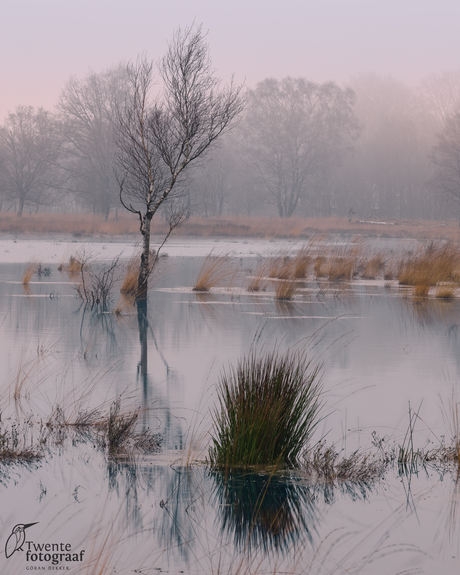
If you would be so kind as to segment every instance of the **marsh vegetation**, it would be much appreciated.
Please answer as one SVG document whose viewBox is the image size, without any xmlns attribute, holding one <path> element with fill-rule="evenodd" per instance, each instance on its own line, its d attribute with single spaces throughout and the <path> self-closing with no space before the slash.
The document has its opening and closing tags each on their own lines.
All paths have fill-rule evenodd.
<svg viewBox="0 0 460 575">
<path fill-rule="evenodd" d="M 207 245 L 209 257 L 159 258 L 153 269 L 149 309 L 129 303 L 116 312 L 118 296 L 131 272 L 129 252 L 118 260 L 107 307 L 84 305 L 77 291 L 86 262 L 76 245 L 40 264 L 50 269 L 50 275 L 32 274 L 27 293 L 22 286 L 23 266 L 2 264 L 3 362 L 7 374 L 1 386 L 1 482 L 5 487 L 2 504 L 14 514 L 13 506 L 27 505 L 33 522 L 39 517 L 52 528 L 73 524 L 70 518 L 77 509 L 90 527 L 85 533 L 75 527 L 70 536 L 94 543 L 90 564 L 109 573 L 115 568 L 234 573 L 286 572 L 333 573 L 337 563 L 350 572 L 386 573 L 390 559 L 423 557 L 416 539 L 433 538 L 433 509 L 443 510 L 435 529 L 454 538 L 452 517 L 458 473 L 458 401 L 452 392 L 457 376 L 457 323 L 460 319 L 457 291 L 458 258 L 455 243 L 393 244 L 355 241 L 350 244 L 317 236 L 302 244 L 275 246 L 235 245 L 251 255 L 224 257 L 226 275 L 202 293 L 193 290 L 201 270 L 218 252 Z M 413 296 L 414 285 L 399 285 L 398 272 L 414 261 L 424 271 L 431 253 L 444 254 L 426 298 Z M 99 256 L 91 255 L 91 270 L 98 276 L 117 256 L 100 245 Z M 276 300 L 276 287 L 286 280 L 297 287 L 292 299 Z M 439 562 L 448 574 L 450 566 L 427 544 L 434 558 L 421 560 L 428 569 Z M 437 288 L 451 284 L 454 298 L 436 299 Z M 419 497 L 429 485 L 433 497 L 421 506 Z M 77 273 L 69 271 L 71 261 L 84 262 Z M 109 518 L 114 527 L 109 538 L 103 529 Z M 390 523 L 398 522 L 398 533 L 387 535 Z M 315 259 L 321 258 L 322 276 L 315 271 Z M 348 269 L 342 278 L 335 276 L 338 267 Z M 259 289 L 248 290 L 252 280 L 259 282 Z M 389 491 L 396 506 L 387 504 Z M 364 527 L 356 530 L 356 517 Z M 418 527 L 411 520 L 417 512 Z M 85 277 L 86 290 L 93 284 Z M 393 279 L 384 279 L 394 269 Z"/>
</svg>

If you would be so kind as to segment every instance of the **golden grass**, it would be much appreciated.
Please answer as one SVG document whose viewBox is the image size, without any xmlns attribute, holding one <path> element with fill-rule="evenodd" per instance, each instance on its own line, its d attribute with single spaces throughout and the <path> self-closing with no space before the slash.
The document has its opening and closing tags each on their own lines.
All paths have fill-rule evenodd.
<svg viewBox="0 0 460 575">
<path fill-rule="evenodd" d="M 346 217 L 310 218 L 293 217 L 289 218 L 269 217 L 226 216 L 207 218 L 194 216 L 174 231 L 174 235 L 187 236 L 253 237 L 272 238 L 296 238 L 309 237 L 318 233 L 343 233 L 373 237 L 393 237 L 423 239 L 445 239 L 456 241 L 460 239 L 460 229 L 457 222 L 446 223 L 434 221 L 411 221 L 389 222 L 384 225 L 355 221 L 350 223 Z M 70 234 L 76 237 L 96 235 L 139 235 L 139 223 L 136 215 L 120 212 L 116 218 L 112 213 L 106 221 L 103 216 L 91 214 L 71 214 L 49 213 L 25 215 L 21 217 L 8 212 L 0 212 L 0 232 L 23 234 L 44 234 L 55 233 Z M 152 222 L 152 234 L 165 234 L 168 230 L 168 223 L 155 218 Z"/>
<path fill-rule="evenodd" d="M 419 298 L 424 298 L 428 297 L 430 288 L 430 285 L 426 283 L 418 283 L 414 286 L 413 290 L 413 294 L 414 298 L 418 299 Z"/>
<path fill-rule="evenodd" d="M 262 259 L 258 261 L 258 262 L 254 271 L 254 275 L 250 279 L 247 289 L 247 291 L 251 292 L 255 292 L 262 291 L 266 289 L 268 283 L 268 279 L 272 263 L 269 259 Z"/>
<path fill-rule="evenodd" d="M 326 277 L 327 273 L 324 267 L 326 262 L 326 257 L 323 255 L 319 255 L 315 258 L 313 267 L 314 271 L 314 274 L 316 278 L 322 278 Z"/>
<path fill-rule="evenodd" d="M 452 281 L 456 281 L 459 276 L 460 258 L 460 251 L 458 245 L 448 242 L 443 244 L 441 243 L 431 242 L 426 246 L 419 248 L 413 255 L 409 255 L 402 259 L 399 267 L 398 276 L 399 284 L 413 286 L 426 284 L 430 286 L 436 286 L 439 282 Z"/>
<path fill-rule="evenodd" d="M 85 262 L 83 257 L 82 257 L 77 254 L 69 256 L 68 261 L 63 261 L 58 267 L 58 271 L 66 271 L 70 276 L 74 276 L 79 275 L 82 271 Z"/>
<path fill-rule="evenodd" d="M 194 291 L 208 291 L 212 288 L 225 283 L 230 285 L 235 273 L 235 269 L 232 260 L 227 256 L 217 255 L 210 253 L 206 258 L 199 273 L 195 284 L 193 288 Z"/>
<path fill-rule="evenodd" d="M 295 257 L 293 263 L 293 274 L 294 278 L 299 279 L 305 278 L 308 274 L 310 266 L 312 262 L 312 258 L 307 247 L 303 246 L 299 251 Z"/>
<path fill-rule="evenodd" d="M 446 299 L 444 300 L 450 299 L 454 297 L 456 292 L 456 287 L 454 284 L 450 283 L 442 283 L 444 284 L 439 284 L 436 288 L 435 297 L 439 299 Z"/>
<path fill-rule="evenodd" d="M 385 265 L 384 255 L 381 251 L 373 256 L 369 260 L 365 262 L 362 274 L 363 279 L 375 279 L 384 271 Z M 393 279 L 391 278 L 384 278 L 387 279 Z"/>
<path fill-rule="evenodd" d="M 276 282 L 275 289 L 275 300 L 287 301 L 292 300 L 298 290 L 298 282 L 294 279 L 287 279 Z"/>
<path fill-rule="evenodd" d="M 138 253 L 134 253 L 128 262 L 122 284 L 120 288 L 120 293 L 125 294 L 133 295 L 137 294 L 138 284 L 138 280 L 140 265 L 140 257 Z"/>
<path fill-rule="evenodd" d="M 22 282 L 25 287 L 28 286 L 33 275 L 37 269 L 39 264 L 37 262 L 31 261 L 31 262 L 27 264 L 26 268 L 23 273 Z"/>
</svg>

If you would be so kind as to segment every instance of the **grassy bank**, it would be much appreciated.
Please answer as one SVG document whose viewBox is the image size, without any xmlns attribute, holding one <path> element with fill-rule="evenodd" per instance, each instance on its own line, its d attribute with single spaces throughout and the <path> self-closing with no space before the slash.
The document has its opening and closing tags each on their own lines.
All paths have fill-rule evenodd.
<svg viewBox="0 0 460 575">
<path fill-rule="evenodd" d="M 340 233 L 373 237 L 388 237 L 460 240 L 460 228 L 456 222 L 415 221 L 404 221 L 388 220 L 382 223 L 358 221 L 348 222 L 347 218 L 332 217 L 326 218 L 312 218 L 246 217 L 242 216 L 228 217 L 223 216 L 210 218 L 192 217 L 179 228 L 174 231 L 174 235 L 203 236 L 275 238 L 306 238 L 318 233 Z M 125 213 L 110 216 L 107 221 L 103 216 L 88 214 L 66 214 L 52 213 L 24 215 L 20 217 L 10 212 L 0 212 L 0 233 L 30 234 L 71 234 L 75 236 L 139 234 L 139 221 L 134 215 Z M 152 234 L 165 234 L 168 230 L 168 224 L 157 219 L 152 222 Z"/>
</svg>

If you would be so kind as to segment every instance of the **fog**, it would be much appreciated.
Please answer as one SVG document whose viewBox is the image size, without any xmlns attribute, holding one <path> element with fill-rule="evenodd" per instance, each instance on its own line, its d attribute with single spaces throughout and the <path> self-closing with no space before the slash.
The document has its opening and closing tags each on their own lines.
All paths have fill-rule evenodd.
<svg viewBox="0 0 460 575">
<path fill-rule="evenodd" d="M 213 62 L 221 77 L 227 78 L 233 73 L 250 87 L 267 77 L 302 76 L 317 82 L 331 80 L 340 83 L 349 81 L 350 77 L 371 71 L 415 85 L 427 74 L 458 68 L 460 3 L 454 0 L 288 0 L 284 2 L 235 0 L 227 3 L 206 0 L 166 2 L 108 0 L 69 2 L 57 0 L 7 0 L 2 3 L 0 46 L 2 57 L 1 76 L 0 121 L 19 104 L 52 109 L 66 81 L 71 76 L 83 77 L 91 70 L 99 71 L 135 57 L 145 51 L 150 58 L 157 59 L 163 54 L 175 28 L 201 22 L 208 35 Z"/>
<path fill-rule="evenodd" d="M 153 70 L 145 102 L 153 95 L 169 123 L 165 132 L 157 114 L 148 117 L 154 136 L 145 174 L 132 170 L 133 178 L 140 178 L 127 195 L 137 203 L 134 213 L 146 202 L 144 180 L 155 165 L 155 186 L 162 186 L 171 173 L 174 192 L 160 208 L 168 215 L 175 197 L 182 198 L 176 207 L 184 216 L 257 215 L 375 218 L 451 219 L 460 217 L 460 176 L 456 152 L 460 147 L 460 40 L 457 29 L 460 18 L 460 2 L 417 0 L 333 0 L 277 3 L 243 2 L 221 5 L 204 0 L 160 5 L 145 0 L 82 2 L 70 5 L 54 0 L 24 0 L 3 6 L 1 43 L 2 53 L 0 116 L 0 209 L 16 212 L 50 210 L 92 211 L 107 216 L 120 208 L 120 184 L 128 187 L 127 175 L 119 176 L 131 161 L 138 167 L 139 158 L 128 160 L 131 136 L 122 144 L 120 125 L 128 101 L 138 88 L 132 83 L 141 60 Z M 221 101 L 222 125 L 211 118 L 208 126 L 222 126 L 214 133 L 200 132 L 199 160 L 190 168 L 187 154 L 178 162 L 158 152 L 171 144 L 166 133 L 189 129 L 187 121 L 175 131 L 171 127 L 183 112 L 170 109 L 178 94 L 168 99 L 159 61 L 174 45 L 177 30 L 197 30 L 213 68 L 204 67 L 215 94 L 225 89 L 213 79 L 231 80 L 234 100 L 224 114 L 226 95 Z M 212 110 L 207 99 L 195 109 Z M 189 135 L 176 150 L 189 149 Z"/>
</svg>

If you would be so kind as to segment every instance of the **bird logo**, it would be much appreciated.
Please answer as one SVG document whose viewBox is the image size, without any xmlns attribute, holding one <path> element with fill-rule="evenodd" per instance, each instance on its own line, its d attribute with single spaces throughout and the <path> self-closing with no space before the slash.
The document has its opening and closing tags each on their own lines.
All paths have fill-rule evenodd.
<svg viewBox="0 0 460 575">
<path fill-rule="evenodd" d="M 5 547 L 5 554 L 6 558 L 11 557 L 16 551 L 21 550 L 25 540 L 25 530 L 30 527 L 38 523 L 39 522 L 24 524 L 18 524 L 14 526 L 11 533 L 6 542 Z"/>
</svg>

